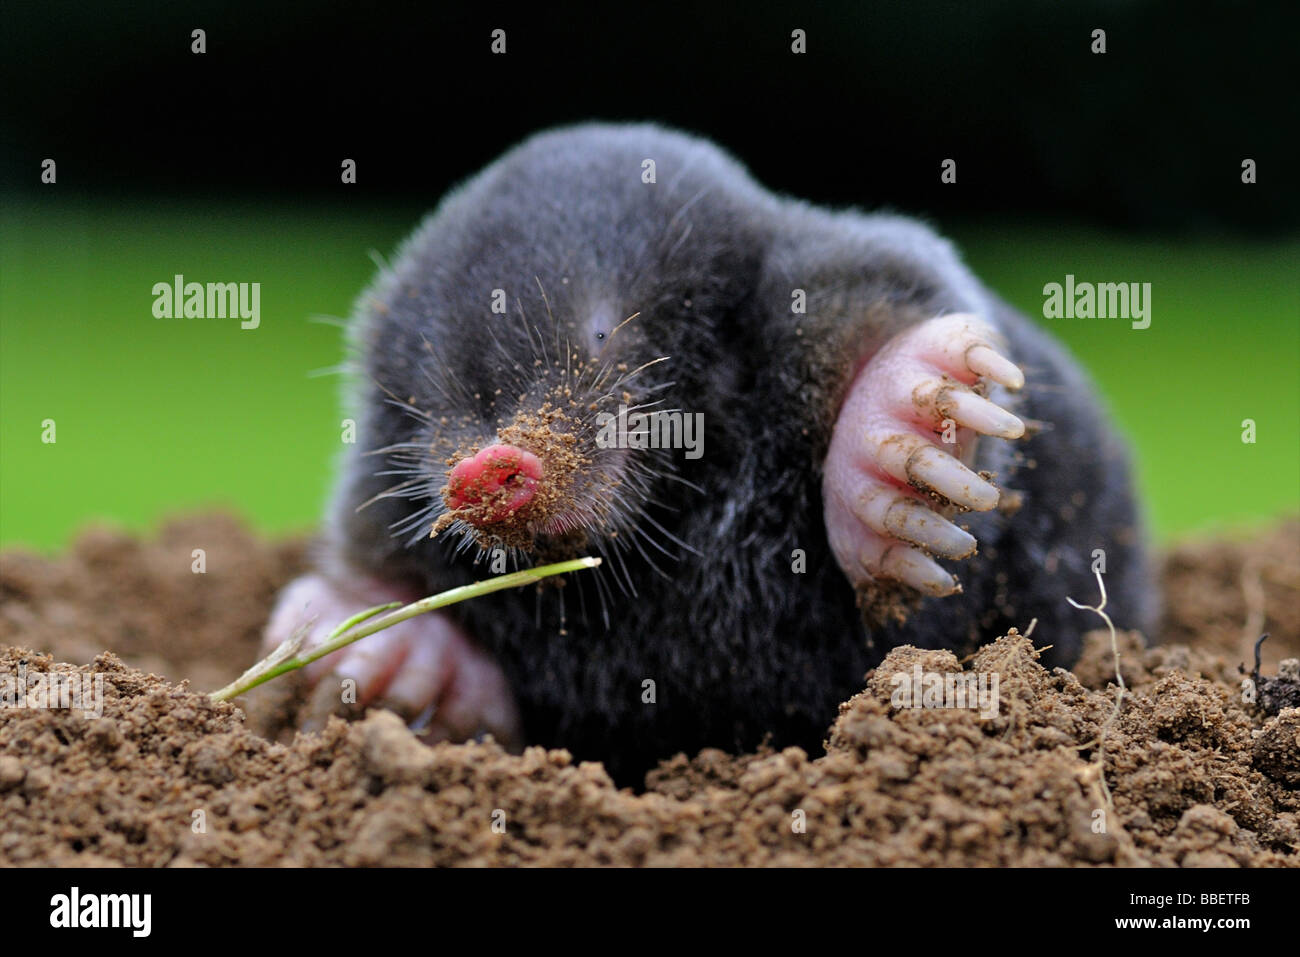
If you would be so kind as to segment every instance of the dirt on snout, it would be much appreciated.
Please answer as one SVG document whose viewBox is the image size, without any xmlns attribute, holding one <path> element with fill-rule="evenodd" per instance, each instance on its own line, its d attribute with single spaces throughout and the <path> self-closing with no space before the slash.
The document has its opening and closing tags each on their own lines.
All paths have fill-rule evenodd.
<svg viewBox="0 0 1300 957">
<path fill-rule="evenodd" d="M 645 793 L 616 789 L 601 766 L 535 747 L 513 757 L 491 743 L 424 747 L 393 715 L 377 711 L 352 724 L 334 718 L 321 733 L 270 738 L 253 730 L 275 728 L 272 712 L 213 703 L 203 693 L 236 677 L 252 660 L 276 590 L 305 567 L 302 542 L 265 543 L 225 516 L 175 521 L 150 541 L 103 530 L 88 531 L 64 558 L 45 559 L 12 550 L 0 558 L 0 683 L 25 676 L 29 705 L 52 686 L 102 679 L 102 718 L 72 708 L 0 706 L 0 863 L 52 865 L 722 865 L 727 864 L 1300 866 L 1300 709 L 1280 707 L 1273 713 L 1244 699 L 1239 663 L 1251 668 L 1253 641 L 1267 629 L 1261 676 L 1279 678 L 1280 660 L 1300 656 L 1300 521 L 1239 541 L 1206 542 L 1174 549 L 1163 564 L 1166 613 L 1156 649 L 1123 632 L 1118 645 L 1128 692 L 1118 712 L 1110 635 L 1094 631 L 1075 670 L 1045 670 L 1025 637 L 1006 635 L 962 663 L 947 652 L 897 648 L 840 710 L 820 756 L 793 749 L 735 756 L 712 750 L 666 761 L 648 775 Z M 897 707 L 903 687 L 941 696 L 958 686 L 958 675 L 973 688 L 997 676 L 996 707 Z"/>
<path fill-rule="evenodd" d="M 536 552 L 537 532 L 576 507 L 573 492 L 576 474 L 590 466 L 589 456 L 581 450 L 578 420 L 570 407 L 577 403 L 557 395 L 557 404 L 545 403 L 535 412 L 520 412 L 511 423 L 498 429 L 497 442 L 509 448 L 523 450 L 537 457 L 542 473 L 525 505 L 514 509 L 511 503 L 517 489 L 507 480 L 519 468 L 507 457 L 467 481 L 448 480 L 439 493 L 447 509 L 431 526 L 432 538 L 458 525 L 484 549 L 490 549 L 499 545 L 528 552 Z M 476 444 L 451 456 L 446 463 L 449 469 L 483 450 Z M 594 524 L 600 524 L 606 516 L 593 512 L 588 518 Z M 563 557 L 576 557 L 575 551 Z"/>
</svg>

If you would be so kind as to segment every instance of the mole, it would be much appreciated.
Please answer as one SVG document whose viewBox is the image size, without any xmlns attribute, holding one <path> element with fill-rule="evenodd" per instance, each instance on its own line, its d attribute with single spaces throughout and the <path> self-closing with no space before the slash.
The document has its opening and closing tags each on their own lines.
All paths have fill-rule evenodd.
<svg viewBox="0 0 1300 957">
<path fill-rule="evenodd" d="M 896 644 L 968 652 L 1016 627 L 1032 632 L 1047 665 L 1070 665 L 1093 622 L 1065 599 L 1095 600 L 1100 569 L 1116 625 L 1149 632 L 1157 607 L 1128 451 L 1080 367 L 1052 337 L 980 284 L 948 241 L 911 217 L 826 209 L 765 190 L 725 151 L 701 138 L 653 125 L 591 123 L 536 134 L 447 194 L 358 299 L 349 328 L 351 368 L 345 399 L 358 439 L 346 446 L 310 572 L 283 589 L 264 634 L 268 647 L 307 627 L 309 644 L 353 613 L 387 600 L 407 601 L 517 568 L 584 555 L 601 556 L 602 567 L 424 614 L 313 663 L 303 728 L 375 705 L 395 709 L 429 742 L 491 737 L 511 750 L 535 743 L 603 762 L 616 781 L 633 784 L 660 759 L 710 746 L 733 751 L 768 744 L 818 751 L 841 702 L 861 690 L 864 676 Z M 700 435 L 685 449 L 683 422 Z M 344 678 L 356 697 L 342 705 Z"/>
</svg>

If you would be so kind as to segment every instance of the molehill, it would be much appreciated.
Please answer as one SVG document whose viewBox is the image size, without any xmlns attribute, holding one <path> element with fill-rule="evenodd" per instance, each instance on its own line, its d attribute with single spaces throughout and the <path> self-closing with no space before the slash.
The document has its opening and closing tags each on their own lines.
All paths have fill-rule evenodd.
<svg viewBox="0 0 1300 957">
<path fill-rule="evenodd" d="M 319 735 L 292 733 L 293 682 L 234 705 L 211 703 L 203 693 L 229 681 L 255 658 L 260 630 L 277 589 L 305 566 L 303 542 L 261 542 L 233 519 L 215 514 L 174 521 L 149 540 L 100 529 L 86 531 L 64 558 L 48 559 L 12 550 L 0 558 L 0 670 L 104 674 L 104 719 L 65 710 L 0 709 L 0 863 L 61 865 L 781 864 L 1300 866 L 1300 708 L 1265 709 L 1242 701 L 1240 663 L 1251 668 L 1253 639 L 1267 629 L 1262 675 L 1279 679 L 1279 660 L 1300 656 L 1300 521 L 1242 540 L 1186 544 L 1164 557 L 1165 614 L 1157 648 L 1143 649 L 1138 635 L 1120 633 L 1121 666 L 1130 692 L 1114 721 L 1113 657 L 1108 632 L 1093 632 L 1076 669 L 1046 671 L 1023 636 L 1005 636 L 962 663 L 947 652 L 897 648 L 840 710 L 820 755 L 789 749 L 736 756 L 714 751 L 674 757 L 649 773 L 643 793 L 615 789 L 601 766 L 535 747 L 513 757 L 491 743 L 426 747 L 384 711 L 350 724 L 335 718 Z M 892 676 L 917 665 L 927 672 L 995 672 L 1001 677 L 999 712 L 891 707 Z M 191 550 L 201 544 L 207 551 L 207 573 L 193 575 Z"/>
</svg>

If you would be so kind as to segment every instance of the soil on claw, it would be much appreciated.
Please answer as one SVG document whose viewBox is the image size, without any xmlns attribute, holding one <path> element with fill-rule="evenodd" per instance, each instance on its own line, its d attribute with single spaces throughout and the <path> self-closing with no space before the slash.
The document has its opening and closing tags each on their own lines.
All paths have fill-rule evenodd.
<svg viewBox="0 0 1300 957">
<path fill-rule="evenodd" d="M 921 604 L 922 596 L 916 589 L 902 583 L 881 579 L 869 581 L 859 586 L 856 591 L 857 606 L 862 611 L 864 623 L 873 630 L 891 623 L 903 625 Z"/>
</svg>

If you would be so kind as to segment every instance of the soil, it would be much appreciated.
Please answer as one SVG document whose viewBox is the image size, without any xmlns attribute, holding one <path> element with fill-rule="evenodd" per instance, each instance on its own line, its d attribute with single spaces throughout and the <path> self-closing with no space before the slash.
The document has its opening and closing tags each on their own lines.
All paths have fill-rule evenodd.
<svg viewBox="0 0 1300 957">
<path fill-rule="evenodd" d="M 377 711 L 354 723 L 332 719 L 320 733 L 295 735 L 287 730 L 292 683 L 239 705 L 212 703 L 203 693 L 234 679 L 255 657 L 261 628 L 277 589 L 304 568 L 304 542 L 262 542 L 234 520 L 218 514 L 172 522 L 152 541 L 101 529 L 86 532 L 66 556 L 50 559 L 13 551 L 0 555 L 0 673 L 103 674 L 104 719 L 69 709 L 0 708 L 0 863 L 54 865 L 726 865 L 731 864 L 1300 866 L 1300 709 L 1245 703 L 1239 666 L 1253 667 L 1253 641 L 1267 629 L 1261 676 L 1289 695 L 1287 658 L 1300 657 L 1300 520 L 1239 541 L 1209 541 L 1175 548 L 1164 560 L 1165 617 L 1154 649 L 1129 632 L 1118 637 L 1127 695 L 1117 714 L 1109 633 L 1094 631 L 1075 670 L 1044 670 L 1024 636 L 1006 635 L 962 663 L 946 652 L 897 648 L 840 710 L 822 756 L 791 749 L 736 756 L 714 751 L 669 759 L 648 775 L 644 793 L 615 789 L 602 766 L 536 747 L 511 756 L 492 743 L 425 747 L 391 714 Z M 894 708 L 894 675 L 922 672 L 999 675 L 999 709 L 992 715 L 955 708 Z"/>
</svg>

